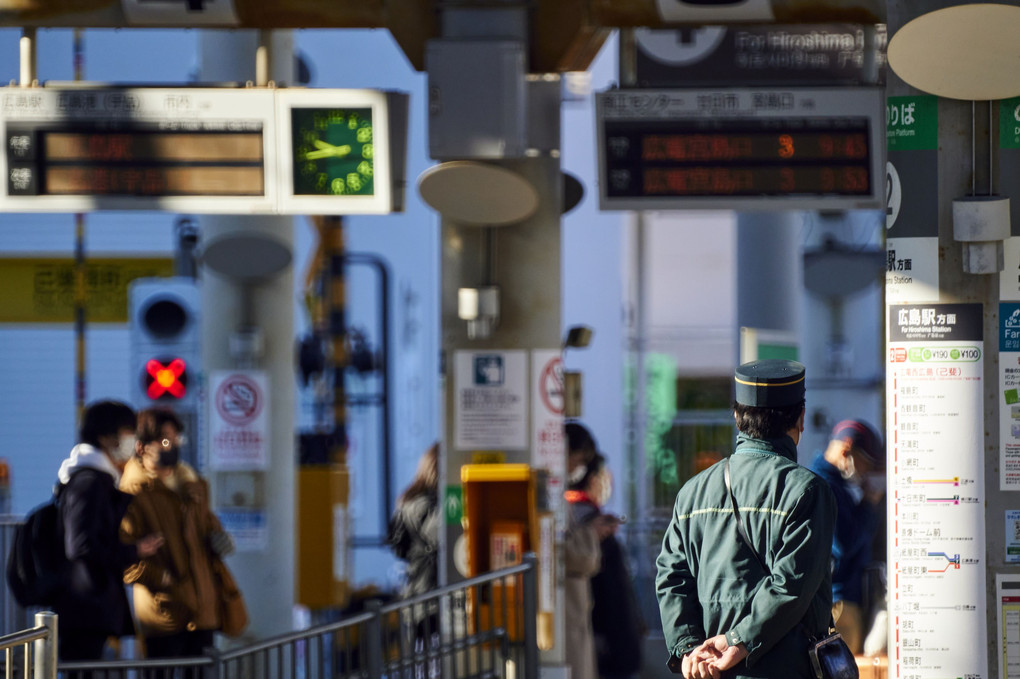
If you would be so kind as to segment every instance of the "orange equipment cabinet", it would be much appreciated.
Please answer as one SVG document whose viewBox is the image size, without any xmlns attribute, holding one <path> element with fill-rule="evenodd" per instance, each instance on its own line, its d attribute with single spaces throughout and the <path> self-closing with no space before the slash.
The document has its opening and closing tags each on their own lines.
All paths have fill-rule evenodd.
<svg viewBox="0 0 1020 679">
<path fill-rule="evenodd" d="M 348 505 L 350 484 L 349 473 L 345 465 L 329 464 L 325 465 L 302 465 L 298 466 L 297 521 L 297 601 L 312 609 L 346 606 L 350 594 L 347 539 L 349 531 Z"/>
<path fill-rule="evenodd" d="M 536 500 L 537 472 L 525 464 L 473 464 L 461 466 L 461 479 L 463 487 L 463 519 L 466 539 L 468 573 L 470 577 L 520 563 L 524 552 L 538 550 L 538 518 Z M 491 589 L 471 590 L 468 602 L 468 628 L 483 631 L 493 626 L 503 626 L 509 631 L 511 639 L 520 640 L 523 634 L 523 621 L 520 614 L 523 609 L 523 593 L 516 578 L 502 583 L 493 583 Z"/>
</svg>

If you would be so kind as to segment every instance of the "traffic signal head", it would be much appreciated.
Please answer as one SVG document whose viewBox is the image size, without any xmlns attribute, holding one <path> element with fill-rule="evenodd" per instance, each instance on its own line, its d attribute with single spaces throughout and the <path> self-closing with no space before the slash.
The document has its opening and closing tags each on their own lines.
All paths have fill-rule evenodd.
<svg viewBox="0 0 1020 679">
<path fill-rule="evenodd" d="M 165 399 L 181 399 L 187 395 L 188 371 L 187 361 L 178 357 L 167 359 L 151 359 L 146 362 L 144 379 L 146 396 L 152 400 Z"/>
<path fill-rule="evenodd" d="M 131 368 L 133 375 L 133 402 L 136 407 L 143 408 L 158 405 L 191 408 L 197 404 L 196 388 L 198 384 L 200 327 L 198 310 L 199 293 L 194 280 L 185 278 L 151 278 L 137 280 L 131 284 L 129 296 L 131 331 Z"/>
</svg>

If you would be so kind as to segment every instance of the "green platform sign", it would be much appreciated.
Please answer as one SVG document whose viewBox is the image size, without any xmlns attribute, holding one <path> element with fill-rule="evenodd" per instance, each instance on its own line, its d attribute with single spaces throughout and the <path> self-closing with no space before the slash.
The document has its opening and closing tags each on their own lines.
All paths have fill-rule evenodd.
<svg viewBox="0 0 1020 679">
<path fill-rule="evenodd" d="M 463 515 L 463 493 L 462 486 L 456 485 L 448 485 L 445 490 L 445 495 L 443 505 L 446 525 L 460 525 Z"/>
</svg>

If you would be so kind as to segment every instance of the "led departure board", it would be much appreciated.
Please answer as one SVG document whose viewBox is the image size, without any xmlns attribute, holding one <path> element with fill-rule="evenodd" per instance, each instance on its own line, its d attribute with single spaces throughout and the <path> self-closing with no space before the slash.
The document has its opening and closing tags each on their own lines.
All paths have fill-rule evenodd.
<svg viewBox="0 0 1020 679">
<path fill-rule="evenodd" d="M 406 94 L 373 90 L 221 88 L 125 88 L 60 86 L 52 88 L 0 88 L 0 138 L 5 146 L 0 158 L 0 211 L 55 212 L 144 209 L 199 213 L 256 214 L 381 214 L 399 210 L 404 162 L 400 156 L 406 152 Z"/>
<path fill-rule="evenodd" d="M 8 155 L 8 194 L 14 196 L 74 195 L 117 196 L 265 196 L 263 137 L 261 129 L 249 131 L 160 131 L 156 126 L 125 123 L 110 129 L 51 129 L 46 126 L 23 128 L 11 125 L 6 131 Z"/>
<path fill-rule="evenodd" d="M 759 209 L 843 209 L 879 207 L 884 165 L 881 140 L 883 104 L 880 91 L 874 88 L 751 90 L 618 90 L 598 95 L 601 208 L 608 209 L 665 209 L 696 208 Z"/>
</svg>

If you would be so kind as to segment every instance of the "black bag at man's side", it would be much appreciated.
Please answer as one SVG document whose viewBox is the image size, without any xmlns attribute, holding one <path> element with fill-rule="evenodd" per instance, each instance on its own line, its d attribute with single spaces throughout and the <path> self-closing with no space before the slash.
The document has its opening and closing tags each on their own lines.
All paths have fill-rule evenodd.
<svg viewBox="0 0 1020 679">
<path fill-rule="evenodd" d="M 811 644 L 809 648 L 809 656 L 817 679 L 859 679 L 859 672 L 854 655 L 838 632 L 831 632 L 828 636 L 818 639 L 811 639 Z"/>
<path fill-rule="evenodd" d="M 53 498 L 32 510 L 15 530 L 6 566 L 6 576 L 8 587 L 21 607 L 53 605 L 58 598 L 61 586 L 65 578 L 68 564 L 64 550 L 63 530 L 57 493 Z"/>
</svg>

